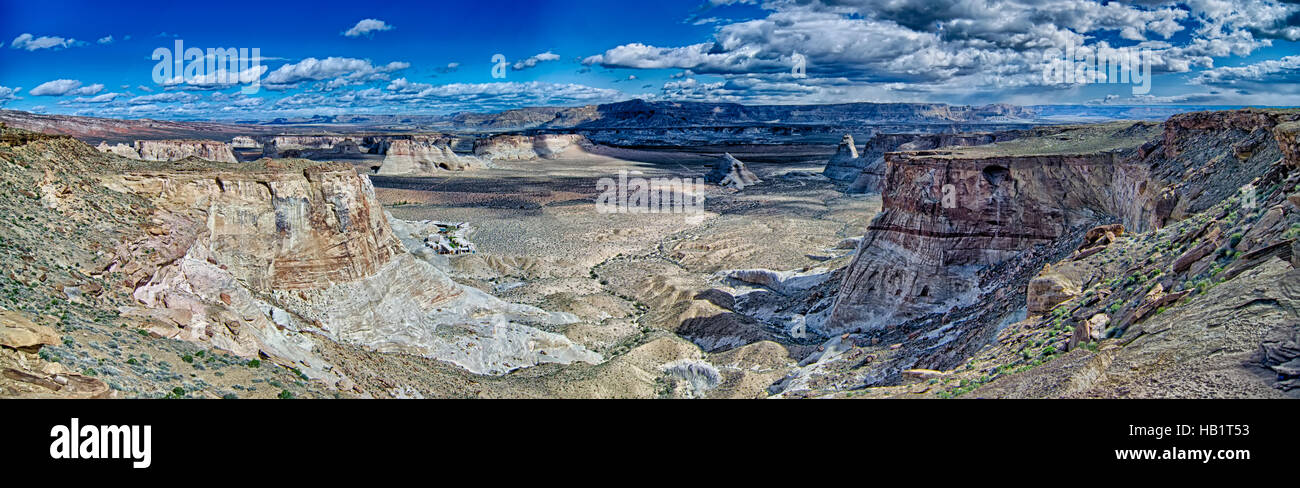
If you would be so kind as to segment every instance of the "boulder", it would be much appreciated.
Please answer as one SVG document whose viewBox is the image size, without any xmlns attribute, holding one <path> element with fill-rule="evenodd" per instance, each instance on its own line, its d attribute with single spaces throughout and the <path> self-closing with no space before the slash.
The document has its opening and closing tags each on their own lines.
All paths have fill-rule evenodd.
<svg viewBox="0 0 1300 488">
<path fill-rule="evenodd" d="M 34 351 L 43 345 L 57 345 L 60 339 L 58 334 L 53 328 L 36 324 L 29 319 L 22 313 L 13 311 L 0 311 L 0 346 L 27 351 Z"/>
<path fill-rule="evenodd" d="M 1110 321 L 1108 316 L 1099 312 L 1087 320 L 1080 323 L 1076 326 L 1066 349 L 1072 350 L 1080 344 L 1099 341 L 1105 329 L 1109 325 Z"/>
<path fill-rule="evenodd" d="M 901 373 L 904 378 L 920 380 L 940 379 L 949 376 L 947 372 L 928 369 L 910 369 L 902 371 Z"/>
<path fill-rule="evenodd" d="M 447 140 L 397 140 L 391 141 L 384 160 L 378 171 L 379 175 L 431 175 L 446 171 L 459 171 L 486 166 L 478 157 L 458 155 L 452 150 Z"/>
<path fill-rule="evenodd" d="M 1080 291 L 1078 286 L 1062 274 L 1046 269 L 1042 273 L 1029 282 L 1027 289 L 1027 308 L 1032 313 L 1046 313 L 1058 305 L 1079 295 Z"/>
<path fill-rule="evenodd" d="M 1079 248 L 1080 250 L 1096 246 L 1105 246 L 1115 241 L 1117 237 L 1122 236 L 1125 230 L 1123 224 L 1112 224 L 1110 225 L 1104 225 L 1095 227 L 1089 230 L 1085 235 L 1084 241 Z"/>
</svg>

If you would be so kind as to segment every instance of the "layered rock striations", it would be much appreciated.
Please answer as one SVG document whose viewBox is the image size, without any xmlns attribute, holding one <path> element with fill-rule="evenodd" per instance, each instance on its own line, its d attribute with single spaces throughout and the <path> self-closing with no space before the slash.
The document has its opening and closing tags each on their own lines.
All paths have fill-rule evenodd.
<svg viewBox="0 0 1300 488">
<path fill-rule="evenodd" d="M 584 136 L 576 134 L 540 134 L 535 136 L 517 135 L 500 135 L 477 141 L 474 145 L 474 154 L 482 158 L 497 161 L 524 161 L 542 159 L 556 159 L 566 155 L 580 154 L 590 143 Z"/>
<path fill-rule="evenodd" d="M 238 162 L 229 144 L 217 141 L 195 140 L 146 140 L 142 141 L 136 141 L 135 146 L 141 159 L 151 161 L 173 161 L 190 157 L 196 157 L 203 160 L 232 163 Z"/>
<path fill-rule="evenodd" d="M 198 140 L 137 140 L 132 147 L 124 144 L 110 145 L 106 142 L 102 142 L 96 147 L 99 151 L 114 154 L 125 157 L 150 161 L 174 161 L 190 157 L 212 161 L 232 163 L 238 162 L 229 144 L 216 141 Z"/>
<path fill-rule="evenodd" d="M 883 327 L 972 300 L 979 291 L 975 285 L 975 271 L 1001 262 L 1030 247 L 1053 242 L 1072 229 L 1106 218 L 1120 218 L 1128 228 L 1144 230 L 1161 226 L 1170 214 L 1162 184 L 1142 161 L 1130 157 L 1143 137 L 1156 134 L 1154 125 L 1110 125 L 1104 130 L 1117 133 L 1127 131 L 1137 135 L 1111 137 L 1114 145 L 1079 154 L 1070 147 L 1056 148 L 1038 145 L 1048 141 L 1035 139 L 1016 148 L 993 151 L 924 151 L 887 153 L 888 172 L 883 188 L 883 211 L 873 220 L 847 272 L 826 327 L 830 330 Z"/>
<path fill-rule="evenodd" d="M 130 249 L 159 249 L 149 266 L 124 257 L 109 268 L 128 275 L 136 299 L 147 308 L 138 314 L 164 317 L 177 326 L 169 336 L 208 343 L 242 355 L 265 355 L 315 376 L 329 377 L 329 366 L 313 355 L 310 341 L 302 334 L 322 334 L 334 340 L 364 345 L 385 352 L 404 352 L 445 360 L 479 374 L 499 374 L 545 362 L 601 361 L 599 356 L 558 335 L 530 327 L 534 325 L 555 326 L 576 320 L 571 316 L 504 302 L 481 291 L 458 284 L 437 268 L 411 255 L 392 231 L 375 197 L 369 180 L 344 164 L 321 164 L 297 160 L 259 161 L 238 170 L 191 169 L 134 171 L 105 178 L 111 188 L 149 197 L 162 211 L 156 231 L 118 251 L 121 256 L 132 256 Z"/>
<path fill-rule="evenodd" d="M 486 167 L 485 162 L 477 157 L 457 154 L 452 148 L 453 140 L 446 138 L 431 138 L 429 139 L 402 139 L 389 141 L 385 150 L 386 155 L 378 171 L 379 175 L 430 175 L 445 171 L 457 171 Z"/>
<path fill-rule="evenodd" d="M 838 181 L 850 183 L 848 190 L 854 193 L 878 193 L 887 173 L 884 155 L 889 152 L 926 150 L 944 147 L 955 147 L 980 145 L 1015 139 L 1021 134 L 1015 130 L 993 133 L 925 134 L 876 134 L 866 143 L 860 157 L 853 146 L 852 136 L 846 135 L 835 155 L 828 161 L 824 173 L 827 177 Z"/>
</svg>

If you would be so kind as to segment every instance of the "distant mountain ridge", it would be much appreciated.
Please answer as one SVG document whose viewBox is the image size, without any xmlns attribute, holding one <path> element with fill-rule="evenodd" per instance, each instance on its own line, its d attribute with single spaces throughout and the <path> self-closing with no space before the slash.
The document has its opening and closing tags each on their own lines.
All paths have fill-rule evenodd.
<svg viewBox="0 0 1300 488">
<path fill-rule="evenodd" d="M 1182 112 L 1206 110 L 1204 106 L 1033 105 L 994 104 L 975 106 L 934 103 L 848 103 L 813 105 L 746 105 L 733 103 L 654 101 L 635 99 L 615 103 L 569 107 L 530 107 L 491 113 L 466 112 L 444 115 L 392 114 L 355 114 L 226 121 L 173 121 L 142 119 L 118 119 L 71 115 L 42 114 L 0 109 L 0 122 L 32 131 L 70 135 L 89 142 L 129 142 L 135 139 L 192 138 L 201 137 L 226 139 L 239 135 L 267 135 L 281 133 L 302 133 L 376 131 L 506 132 L 529 130 L 552 131 L 576 130 L 673 129 L 818 126 L 825 128 L 852 128 L 885 125 L 915 125 L 1042 124 L 1122 119 L 1157 120 Z"/>
</svg>

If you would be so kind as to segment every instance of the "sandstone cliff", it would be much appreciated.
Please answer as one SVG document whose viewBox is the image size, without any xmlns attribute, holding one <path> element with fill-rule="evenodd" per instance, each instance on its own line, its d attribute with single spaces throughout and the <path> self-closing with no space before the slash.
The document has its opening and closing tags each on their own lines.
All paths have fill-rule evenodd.
<svg viewBox="0 0 1300 488">
<path fill-rule="evenodd" d="M 485 161 L 473 156 L 464 156 L 456 154 L 450 145 L 454 142 L 448 138 L 431 138 L 427 139 L 403 139 L 393 140 L 387 143 L 385 158 L 377 174 L 382 175 L 430 175 L 445 171 L 458 171 L 486 167 Z"/>
<path fill-rule="evenodd" d="M 1156 134 L 1157 126 L 1118 124 L 1103 129 L 1114 146 L 1080 154 L 1067 147 L 1040 147 L 1037 140 L 1023 144 L 1019 154 L 1009 146 L 995 152 L 945 150 L 887 153 L 888 171 L 883 190 L 883 210 L 873 221 L 846 275 L 826 330 L 884 327 L 932 311 L 941 311 L 975 297 L 975 271 L 1000 262 L 1031 246 L 1053 242 L 1072 228 L 1094 222 L 1103 216 L 1115 216 L 1134 229 L 1150 229 L 1162 224 L 1168 213 L 1161 205 L 1162 188 L 1142 162 L 1124 158 L 1137 148 L 1123 145 Z"/>
<path fill-rule="evenodd" d="M 118 155 L 119 156 L 135 159 L 141 158 L 138 152 L 134 147 L 122 143 L 111 145 L 106 142 L 102 142 L 95 148 L 99 151 Z"/>
<path fill-rule="evenodd" d="M 229 144 L 216 141 L 196 140 L 140 140 L 135 142 L 135 146 L 139 159 L 151 161 L 174 161 L 190 157 L 194 157 L 210 161 L 233 163 L 238 162 Z"/>
<path fill-rule="evenodd" d="M 1300 291 L 1297 242 L 1300 228 L 1300 174 L 1295 172 L 1294 127 L 1300 113 L 1282 110 L 1241 110 L 1180 114 L 1158 127 L 1111 124 L 1037 130 L 1036 135 L 1004 144 L 891 155 L 884 207 L 848 269 L 825 332 L 836 331 L 797 371 L 771 389 L 780 396 L 855 396 L 1102 397 L 1293 397 L 1300 388 L 1295 342 Z M 944 189 L 934 181 L 948 181 L 955 205 L 943 205 Z"/>
<path fill-rule="evenodd" d="M 500 135 L 477 141 L 474 146 L 474 154 L 484 159 L 508 161 L 523 161 L 541 159 L 556 159 L 566 155 L 578 154 L 591 143 L 583 136 L 574 134 L 542 134 L 534 136 L 512 135 Z"/>
</svg>

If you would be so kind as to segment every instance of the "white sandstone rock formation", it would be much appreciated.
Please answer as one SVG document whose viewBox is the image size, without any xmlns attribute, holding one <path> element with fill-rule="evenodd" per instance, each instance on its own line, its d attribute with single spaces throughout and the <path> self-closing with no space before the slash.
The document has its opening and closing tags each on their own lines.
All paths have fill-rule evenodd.
<svg viewBox="0 0 1300 488">
<path fill-rule="evenodd" d="M 740 190 L 744 188 L 761 182 L 761 180 L 741 162 L 728 153 L 724 153 L 715 163 L 713 169 L 704 177 L 707 182 L 719 184 L 721 186 Z"/>
<path fill-rule="evenodd" d="M 390 141 L 385 158 L 378 171 L 379 175 L 432 175 L 444 171 L 459 171 L 486 167 L 485 161 L 473 156 L 463 156 L 455 153 L 450 145 L 450 140 L 440 139 L 403 139 Z"/>
<path fill-rule="evenodd" d="M 229 144 L 217 141 L 199 140 L 139 140 L 134 143 L 140 159 L 152 161 L 173 161 L 191 157 L 212 161 L 232 163 L 238 162 Z"/>
<path fill-rule="evenodd" d="M 568 156 L 576 156 L 582 154 L 591 144 L 586 137 L 578 134 L 543 134 L 534 136 L 512 135 L 499 135 L 475 142 L 474 153 L 480 157 L 496 161 L 524 161 L 542 159 L 556 159 Z"/>
<path fill-rule="evenodd" d="M 131 146 L 119 143 L 114 145 L 110 145 L 106 142 L 102 142 L 95 148 L 102 152 L 116 154 L 116 155 L 133 159 L 140 159 L 138 151 Z"/>
</svg>

